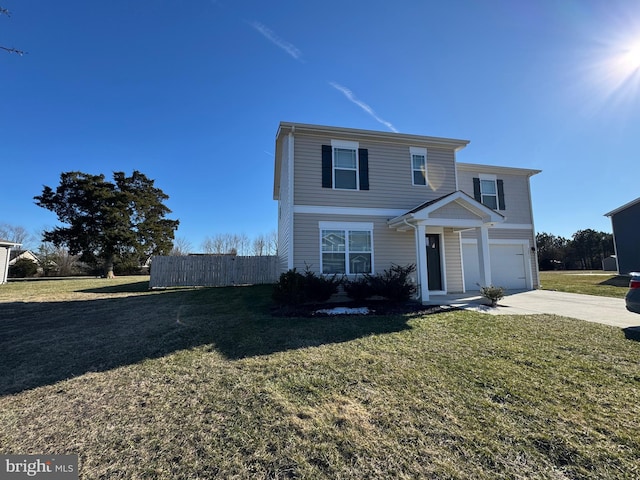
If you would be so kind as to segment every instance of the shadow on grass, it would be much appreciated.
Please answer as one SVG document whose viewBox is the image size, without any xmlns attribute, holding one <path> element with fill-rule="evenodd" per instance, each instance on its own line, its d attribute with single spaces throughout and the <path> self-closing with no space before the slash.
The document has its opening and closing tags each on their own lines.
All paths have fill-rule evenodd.
<svg viewBox="0 0 640 480">
<path fill-rule="evenodd" d="M 77 290 L 78 292 L 89 293 L 101 293 L 105 294 L 112 293 L 128 293 L 145 292 L 149 290 L 149 281 L 137 281 L 131 283 L 108 286 L 93 288 Z"/>
<path fill-rule="evenodd" d="M 628 327 L 623 329 L 624 334 L 627 339 L 631 340 L 640 341 L 640 326 L 635 326 L 631 327 Z"/>
<path fill-rule="evenodd" d="M 59 302 L 17 302 L 0 304 L 0 389 L 0 395 L 11 394 L 91 372 L 99 372 L 164 356 L 180 350 L 200 347 L 216 352 L 231 360 L 289 350 L 353 340 L 364 336 L 402 331 L 409 328 L 406 316 L 367 317 L 356 316 L 329 318 L 284 318 L 271 316 L 270 286 L 187 289 L 149 292 L 117 298 Z M 144 281 L 130 284 L 89 290 L 98 293 L 140 292 Z"/>
<path fill-rule="evenodd" d="M 629 285 L 630 277 L 623 275 L 618 275 L 606 280 L 598 283 L 598 285 L 608 286 L 623 287 L 628 287 Z"/>
</svg>

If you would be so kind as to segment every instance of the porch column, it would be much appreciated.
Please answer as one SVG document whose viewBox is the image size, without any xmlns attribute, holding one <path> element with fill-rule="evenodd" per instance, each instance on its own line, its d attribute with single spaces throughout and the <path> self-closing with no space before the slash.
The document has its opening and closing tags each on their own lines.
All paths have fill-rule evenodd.
<svg viewBox="0 0 640 480">
<path fill-rule="evenodd" d="M 483 226 L 476 228 L 477 241 L 479 268 L 481 288 L 492 285 L 491 274 L 490 255 L 489 242 L 488 227 L 483 225 Z"/>
<path fill-rule="evenodd" d="M 424 305 L 429 299 L 428 277 L 426 255 L 426 227 L 423 225 L 419 225 L 415 228 L 416 240 L 416 252 L 417 270 L 421 301 Z"/>
</svg>

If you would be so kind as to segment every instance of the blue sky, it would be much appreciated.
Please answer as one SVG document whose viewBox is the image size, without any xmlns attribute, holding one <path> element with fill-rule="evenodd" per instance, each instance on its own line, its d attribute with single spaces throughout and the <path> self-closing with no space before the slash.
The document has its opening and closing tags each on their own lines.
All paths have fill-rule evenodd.
<svg viewBox="0 0 640 480">
<path fill-rule="evenodd" d="M 141 170 L 171 197 L 167 203 L 181 223 L 176 236 L 188 239 L 197 251 L 204 238 L 222 233 L 244 233 L 251 237 L 276 229 L 277 207 L 272 198 L 274 138 L 280 120 L 466 139 L 472 142 L 458 154 L 458 161 L 540 169 L 544 171 L 531 179 L 536 230 L 567 237 L 585 227 L 611 232 L 609 221 L 603 214 L 640 196 L 638 142 L 640 134 L 640 3 L 636 0 L 442 0 L 361 1 L 139 0 L 88 1 L 0 0 L 13 16 L 0 18 L 0 45 L 26 50 L 24 57 L 0 51 L 0 159 L 4 173 L 0 186 L 0 223 L 23 226 L 34 233 L 56 224 L 56 216 L 32 203 L 44 185 L 55 187 L 63 170 L 96 173 Z"/>
</svg>

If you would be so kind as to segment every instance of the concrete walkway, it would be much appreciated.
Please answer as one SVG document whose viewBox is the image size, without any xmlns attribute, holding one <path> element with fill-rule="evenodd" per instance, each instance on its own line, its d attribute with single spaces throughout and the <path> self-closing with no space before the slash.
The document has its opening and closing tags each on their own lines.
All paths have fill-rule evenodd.
<svg viewBox="0 0 640 480">
<path fill-rule="evenodd" d="M 519 315 L 542 314 L 551 314 L 605 324 L 621 328 L 634 327 L 640 328 L 640 315 L 626 311 L 624 299 L 541 290 L 532 291 L 516 292 L 509 294 L 499 301 L 497 307 L 493 308 L 486 305 L 487 300 L 478 295 L 450 295 L 432 298 L 432 303 L 439 303 L 496 315 L 506 314 Z"/>
</svg>

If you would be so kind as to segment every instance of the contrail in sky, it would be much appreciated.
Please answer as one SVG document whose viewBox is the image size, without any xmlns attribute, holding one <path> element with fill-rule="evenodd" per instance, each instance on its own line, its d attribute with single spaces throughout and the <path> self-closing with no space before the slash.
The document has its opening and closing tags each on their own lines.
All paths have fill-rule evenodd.
<svg viewBox="0 0 640 480">
<path fill-rule="evenodd" d="M 301 61 L 302 52 L 294 45 L 286 41 L 279 37 L 271 30 L 263 24 L 255 21 L 250 23 L 253 28 L 278 47 L 284 51 L 295 59 Z"/>
<path fill-rule="evenodd" d="M 356 98 L 351 90 L 345 87 L 334 82 L 330 82 L 330 85 L 337 90 L 343 93 L 350 101 L 358 106 L 367 113 L 371 116 L 377 121 L 388 128 L 393 132 L 398 133 L 398 130 L 389 122 L 379 117 L 371 107 L 365 103 L 361 101 Z"/>
</svg>

